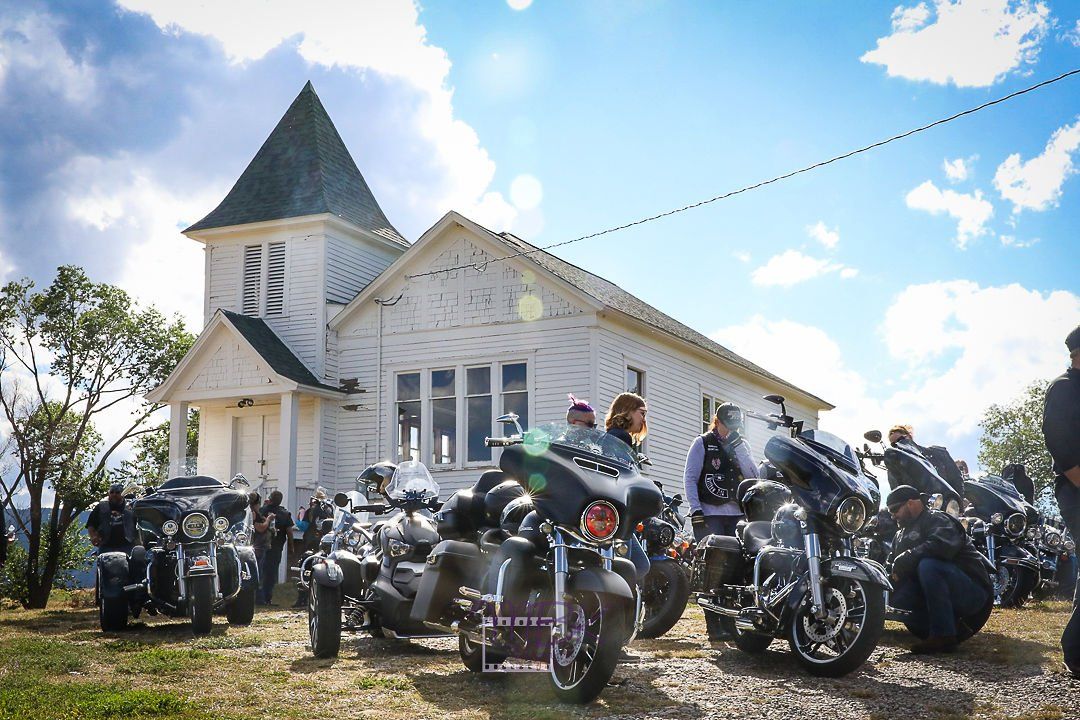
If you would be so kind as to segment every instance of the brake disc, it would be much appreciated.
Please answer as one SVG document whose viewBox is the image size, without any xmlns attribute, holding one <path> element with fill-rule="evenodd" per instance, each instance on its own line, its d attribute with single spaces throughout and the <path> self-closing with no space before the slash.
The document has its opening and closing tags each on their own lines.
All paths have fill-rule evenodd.
<svg viewBox="0 0 1080 720">
<path fill-rule="evenodd" d="M 842 592 L 835 588 L 826 588 L 825 599 L 825 605 L 828 610 L 827 616 L 819 620 L 809 613 L 803 615 L 802 619 L 803 629 L 808 639 L 814 642 L 821 643 L 828 642 L 838 635 L 846 622 L 848 614 L 847 602 Z"/>
</svg>

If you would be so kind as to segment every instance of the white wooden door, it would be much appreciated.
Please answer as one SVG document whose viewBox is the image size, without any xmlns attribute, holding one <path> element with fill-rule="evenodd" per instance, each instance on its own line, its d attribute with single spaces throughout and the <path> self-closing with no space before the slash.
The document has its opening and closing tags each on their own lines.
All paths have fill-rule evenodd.
<svg viewBox="0 0 1080 720">
<path fill-rule="evenodd" d="M 276 413 L 265 415 L 245 415 L 234 418 L 233 465 L 232 473 L 242 473 L 247 478 L 253 490 L 258 488 L 264 499 L 270 489 L 278 487 L 279 468 L 278 457 L 280 418 Z"/>
</svg>

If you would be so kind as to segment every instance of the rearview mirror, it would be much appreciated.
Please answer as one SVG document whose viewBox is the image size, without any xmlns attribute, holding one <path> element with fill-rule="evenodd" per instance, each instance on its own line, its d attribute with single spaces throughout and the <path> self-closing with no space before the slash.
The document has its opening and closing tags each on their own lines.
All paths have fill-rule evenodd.
<svg viewBox="0 0 1080 720">
<path fill-rule="evenodd" d="M 510 413 L 499 416 L 496 421 L 496 422 L 500 424 L 514 424 L 518 422 L 519 416 L 514 413 Z"/>
<path fill-rule="evenodd" d="M 785 397 L 777 394 L 767 394 L 769 395 L 764 395 L 762 399 L 775 404 L 783 404 L 785 401 Z"/>
<path fill-rule="evenodd" d="M 237 486 L 250 487 L 250 483 L 242 473 L 237 473 L 232 479 L 229 484 L 229 488 L 233 488 Z"/>
<path fill-rule="evenodd" d="M 333 501 L 336 506 L 341 508 L 345 508 L 349 506 L 350 502 L 348 495 L 343 492 L 338 492 L 334 497 Z"/>
<path fill-rule="evenodd" d="M 880 443 L 883 437 L 881 431 L 877 430 L 870 430 L 864 433 L 864 438 L 869 441 L 875 443 Z"/>
<path fill-rule="evenodd" d="M 382 496 L 379 490 L 379 486 L 375 482 L 370 484 L 366 485 L 365 491 L 366 495 L 366 499 L 370 501 L 375 500 L 379 500 Z"/>
</svg>

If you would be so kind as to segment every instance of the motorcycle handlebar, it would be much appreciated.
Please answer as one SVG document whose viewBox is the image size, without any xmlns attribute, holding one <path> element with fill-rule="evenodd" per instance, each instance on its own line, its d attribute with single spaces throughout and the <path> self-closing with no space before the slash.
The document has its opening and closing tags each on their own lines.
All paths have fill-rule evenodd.
<svg viewBox="0 0 1080 720">
<path fill-rule="evenodd" d="M 519 444 L 522 442 L 522 438 L 510 437 L 487 437 L 485 440 L 485 446 L 490 447 L 508 447 L 512 445 Z"/>
<path fill-rule="evenodd" d="M 371 512 L 377 514 L 381 514 L 385 512 L 389 509 L 389 506 L 381 504 L 376 505 L 361 505 L 352 507 L 352 512 Z"/>
</svg>

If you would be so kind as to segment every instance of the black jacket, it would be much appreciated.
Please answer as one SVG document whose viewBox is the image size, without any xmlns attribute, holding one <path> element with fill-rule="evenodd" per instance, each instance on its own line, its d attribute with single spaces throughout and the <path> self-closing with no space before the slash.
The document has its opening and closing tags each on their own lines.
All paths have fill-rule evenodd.
<svg viewBox="0 0 1080 720">
<path fill-rule="evenodd" d="M 102 543 L 99 548 L 103 550 L 111 548 L 121 547 L 126 544 L 135 545 L 138 541 L 135 525 L 135 516 L 133 510 L 126 502 L 121 510 L 114 510 L 111 506 L 109 500 L 105 499 L 101 501 L 93 508 L 88 517 L 85 527 L 94 529 L 101 535 Z"/>
<path fill-rule="evenodd" d="M 613 427 L 607 430 L 607 434 L 612 436 L 622 441 L 633 450 L 634 444 L 633 439 L 630 433 L 625 429 Z"/>
<path fill-rule="evenodd" d="M 275 530 L 271 544 L 273 548 L 282 548 L 291 536 L 291 529 L 295 524 L 290 512 L 280 505 L 271 505 L 267 504 L 262 507 L 261 511 L 264 516 L 275 515 L 274 525 Z"/>
<path fill-rule="evenodd" d="M 1052 381 L 1046 394 L 1042 429 L 1046 445 L 1053 459 L 1053 467 L 1055 472 L 1062 476 L 1066 470 L 1080 465 L 1080 369 L 1070 368 L 1062 375 Z"/>
<path fill-rule="evenodd" d="M 930 557 L 953 562 L 978 584 L 992 590 L 992 581 L 990 575 L 995 569 L 975 547 L 958 520 L 945 513 L 927 508 L 913 522 L 896 533 L 893 544 L 892 573 L 902 581 L 914 574 L 921 559 Z"/>
</svg>

